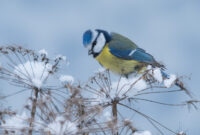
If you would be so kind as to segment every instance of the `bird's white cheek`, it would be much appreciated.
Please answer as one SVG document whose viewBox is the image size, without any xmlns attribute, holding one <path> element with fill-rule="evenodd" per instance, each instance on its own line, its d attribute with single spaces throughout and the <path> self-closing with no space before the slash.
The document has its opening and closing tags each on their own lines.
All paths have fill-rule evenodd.
<svg viewBox="0 0 200 135">
<path fill-rule="evenodd" d="M 94 47 L 94 52 L 100 52 L 103 48 L 106 42 L 104 35 L 101 33 L 98 38 L 97 41 L 97 43 Z"/>
</svg>

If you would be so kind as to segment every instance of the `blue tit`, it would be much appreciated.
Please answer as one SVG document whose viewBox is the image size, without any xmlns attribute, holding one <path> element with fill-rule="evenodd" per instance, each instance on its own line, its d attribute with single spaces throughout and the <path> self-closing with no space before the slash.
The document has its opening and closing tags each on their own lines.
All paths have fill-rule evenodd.
<svg viewBox="0 0 200 135">
<path fill-rule="evenodd" d="M 104 30 L 97 29 L 95 30 L 87 30 L 83 35 L 83 44 L 88 50 L 88 54 L 93 56 L 102 66 L 111 71 L 125 76 L 128 77 L 129 74 L 134 73 L 140 73 L 144 71 L 146 69 L 147 65 L 152 65 L 152 67 L 155 67 L 164 68 L 164 66 L 156 61 L 153 56 L 137 46 L 136 44 L 126 37 L 114 32 L 110 33 Z"/>
</svg>

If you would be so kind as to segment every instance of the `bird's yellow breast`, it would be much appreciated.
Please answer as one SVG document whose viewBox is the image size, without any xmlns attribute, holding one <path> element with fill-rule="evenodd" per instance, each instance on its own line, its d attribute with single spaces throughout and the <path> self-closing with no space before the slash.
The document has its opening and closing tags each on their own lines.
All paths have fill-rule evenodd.
<svg viewBox="0 0 200 135">
<path fill-rule="evenodd" d="M 133 60 L 127 60 L 121 59 L 111 54 L 108 47 L 108 45 L 107 43 L 101 52 L 96 58 L 97 61 L 103 66 L 107 69 L 108 69 L 116 73 L 123 74 L 128 75 L 126 74 L 132 73 L 137 71 L 137 72 L 143 68 L 143 64 L 137 61 Z"/>
</svg>

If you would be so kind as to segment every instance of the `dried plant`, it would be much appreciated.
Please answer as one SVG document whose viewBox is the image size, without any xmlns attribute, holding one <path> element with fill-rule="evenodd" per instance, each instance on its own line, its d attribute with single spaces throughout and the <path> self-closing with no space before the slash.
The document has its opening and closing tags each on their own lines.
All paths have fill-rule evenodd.
<svg viewBox="0 0 200 135">
<path fill-rule="evenodd" d="M 198 107 L 199 100 L 194 100 L 182 81 L 182 77 L 178 77 L 174 75 L 170 75 L 169 78 L 163 78 L 159 68 L 153 68 L 150 66 L 141 74 L 133 74 L 133 76 L 127 79 L 121 76 L 116 76 L 109 72 L 109 70 L 99 71 L 84 84 L 82 84 L 75 82 L 72 76 L 60 74 L 60 70 L 63 65 L 67 63 L 65 56 L 59 55 L 53 59 L 49 58 L 47 53 L 44 49 L 37 52 L 18 46 L 0 47 L 0 59 L 4 64 L 0 66 L 0 78 L 17 87 L 16 88 L 16 92 L 10 95 L 1 96 L 0 98 L 3 99 L 20 93 L 29 90 L 31 95 L 26 97 L 27 101 L 21 114 L 7 109 L 0 109 L 0 126 L 2 134 L 18 134 L 26 134 L 30 135 L 34 134 L 57 135 L 76 135 L 74 134 L 87 135 L 91 134 L 100 135 L 105 135 L 109 134 L 118 135 L 127 135 L 131 134 L 136 135 L 151 135 L 150 131 L 143 131 L 136 128 L 137 124 L 132 118 L 125 115 L 125 110 L 131 114 L 136 114 L 144 118 L 162 135 L 164 134 L 163 128 L 171 134 L 178 135 L 184 135 L 183 132 L 177 132 L 169 128 L 161 122 L 153 118 L 146 112 L 142 112 L 137 109 L 138 102 L 148 102 L 161 105 L 177 107 L 182 106 L 194 107 L 196 110 Z M 178 93 L 176 92 L 189 95 L 189 100 L 178 103 L 165 103 L 147 98 L 145 95 L 155 94 Z M 21 89 L 17 92 L 17 88 Z"/>
</svg>

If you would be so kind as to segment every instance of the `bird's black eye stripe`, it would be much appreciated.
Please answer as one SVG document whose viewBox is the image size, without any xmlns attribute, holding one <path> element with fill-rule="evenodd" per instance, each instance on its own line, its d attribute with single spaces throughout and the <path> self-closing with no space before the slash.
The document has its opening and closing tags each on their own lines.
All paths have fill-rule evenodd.
<svg viewBox="0 0 200 135">
<path fill-rule="evenodd" d="M 92 44 L 92 46 L 90 50 L 89 54 L 93 54 L 95 58 L 95 55 L 93 51 L 94 47 L 97 43 L 97 40 L 100 34 L 100 32 L 98 32 L 98 34 Z"/>
<path fill-rule="evenodd" d="M 95 40 L 92 44 L 93 46 L 96 45 L 97 41 Z"/>
<path fill-rule="evenodd" d="M 95 45 L 96 45 L 97 41 L 96 40 L 92 43 L 92 47 L 91 49 L 92 51 Z"/>
<path fill-rule="evenodd" d="M 100 32 L 98 32 L 98 34 L 95 39 L 93 43 L 92 42 L 92 47 L 94 47 L 96 45 L 98 37 L 100 36 Z"/>
</svg>

